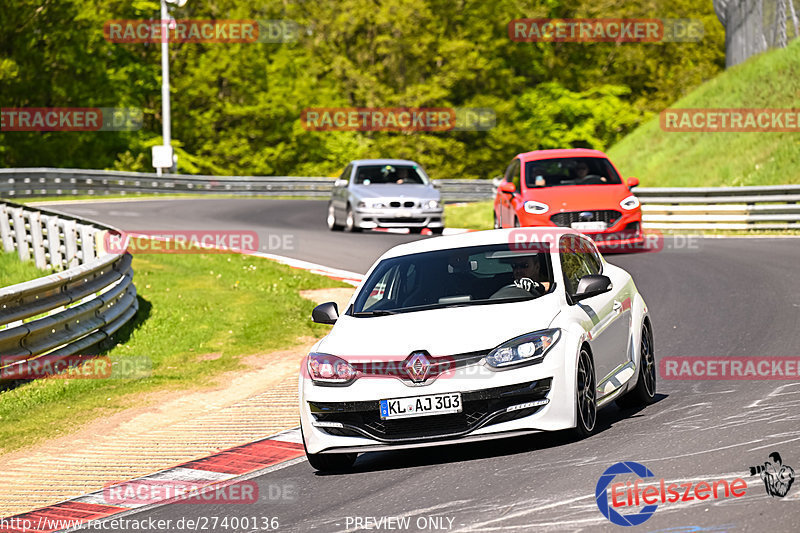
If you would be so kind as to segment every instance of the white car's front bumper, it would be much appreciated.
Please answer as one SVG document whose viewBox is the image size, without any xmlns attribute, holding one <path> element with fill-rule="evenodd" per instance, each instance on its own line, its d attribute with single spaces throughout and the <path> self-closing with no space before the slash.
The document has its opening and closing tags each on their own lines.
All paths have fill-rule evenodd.
<svg viewBox="0 0 800 533">
<path fill-rule="evenodd" d="M 300 395 L 301 424 L 308 453 L 340 453 L 418 447 L 496 438 L 540 431 L 551 431 L 575 427 L 575 368 L 565 360 L 562 345 L 549 352 L 542 363 L 494 372 L 480 363 L 458 368 L 418 387 L 394 377 L 363 376 L 347 387 L 318 386 L 309 379 L 306 372 L 301 372 Z M 378 400 L 447 393 L 458 392 L 462 394 L 463 411 L 457 414 L 424 416 L 394 420 L 380 420 Z M 338 427 L 320 427 L 319 422 L 335 422 Z M 547 404 L 524 407 L 531 402 L 540 403 L 547 399 Z"/>
</svg>

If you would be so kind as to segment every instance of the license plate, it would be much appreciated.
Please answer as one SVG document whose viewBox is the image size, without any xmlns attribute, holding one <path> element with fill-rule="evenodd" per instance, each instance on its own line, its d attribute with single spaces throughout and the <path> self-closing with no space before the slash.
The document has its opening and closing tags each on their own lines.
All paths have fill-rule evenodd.
<svg viewBox="0 0 800 533">
<path fill-rule="evenodd" d="M 380 415 L 381 419 L 393 419 L 457 413 L 462 411 L 461 393 L 448 393 L 414 397 L 380 400 Z"/>
<path fill-rule="evenodd" d="M 404 218 L 410 217 L 413 213 L 409 210 L 399 210 L 395 212 L 397 217 Z"/>
<path fill-rule="evenodd" d="M 607 223 L 602 221 L 589 221 L 587 222 L 574 222 L 570 224 L 572 229 L 587 231 L 598 230 L 607 230 Z"/>
</svg>

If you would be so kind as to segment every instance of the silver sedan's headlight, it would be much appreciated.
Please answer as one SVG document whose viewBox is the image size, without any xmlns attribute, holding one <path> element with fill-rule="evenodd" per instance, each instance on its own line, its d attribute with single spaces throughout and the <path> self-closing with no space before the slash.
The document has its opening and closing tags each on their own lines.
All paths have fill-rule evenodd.
<svg viewBox="0 0 800 533">
<path fill-rule="evenodd" d="M 365 200 L 361 201 L 357 204 L 359 208 L 382 209 L 386 207 L 385 203 L 381 201 L 373 200 Z"/>
<path fill-rule="evenodd" d="M 441 204 L 439 200 L 429 200 L 423 204 L 426 208 L 431 209 L 436 209 L 441 207 Z"/>
<path fill-rule="evenodd" d="M 546 354 L 557 342 L 561 335 L 560 329 L 554 328 L 529 333 L 513 339 L 492 350 L 485 358 L 487 364 L 495 369 L 525 363 L 536 363 L 541 362 Z"/>
</svg>

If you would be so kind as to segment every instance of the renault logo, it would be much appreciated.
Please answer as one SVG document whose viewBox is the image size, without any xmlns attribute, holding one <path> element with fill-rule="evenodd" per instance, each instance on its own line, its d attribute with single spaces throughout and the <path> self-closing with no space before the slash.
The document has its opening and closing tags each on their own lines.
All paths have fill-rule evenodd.
<svg viewBox="0 0 800 533">
<path fill-rule="evenodd" d="M 414 383 L 422 383 L 427 379 L 431 364 L 426 355 L 425 352 L 413 352 L 406 360 L 403 365 L 403 367 L 407 374 Z"/>
</svg>

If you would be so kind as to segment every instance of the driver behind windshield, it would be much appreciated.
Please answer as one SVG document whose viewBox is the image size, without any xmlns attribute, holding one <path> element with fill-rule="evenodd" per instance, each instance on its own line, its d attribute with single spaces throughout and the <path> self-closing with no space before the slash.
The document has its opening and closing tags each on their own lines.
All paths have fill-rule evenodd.
<svg viewBox="0 0 800 533">
<path fill-rule="evenodd" d="M 589 167 L 587 163 L 583 161 L 578 161 L 575 166 L 573 170 L 574 179 L 580 181 L 586 178 L 591 175 L 592 177 L 597 178 L 603 183 L 607 182 L 607 178 L 598 176 L 595 174 L 591 173 Z"/>
<path fill-rule="evenodd" d="M 542 286 L 542 292 L 548 292 L 550 285 L 546 276 L 541 273 L 541 262 L 538 255 L 523 255 L 512 259 L 508 262 L 512 268 L 515 285 L 529 291 L 537 284 Z"/>
</svg>

